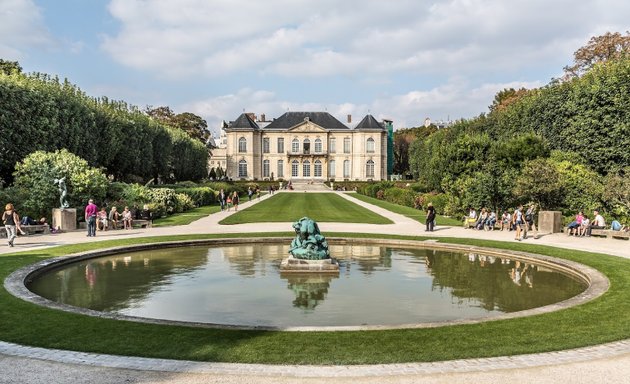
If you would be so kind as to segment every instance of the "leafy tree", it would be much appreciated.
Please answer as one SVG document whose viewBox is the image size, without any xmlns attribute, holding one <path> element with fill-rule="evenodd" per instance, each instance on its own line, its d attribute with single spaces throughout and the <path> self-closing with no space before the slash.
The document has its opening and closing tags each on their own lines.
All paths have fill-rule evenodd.
<svg viewBox="0 0 630 384">
<path fill-rule="evenodd" d="M 579 76 L 589 71 L 595 64 L 611 60 L 622 58 L 630 52 L 630 31 L 623 35 L 618 32 L 614 33 L 608 32 L 606 34 L 599 36 L 592 37 L 589 41 L 587 45 L 578 49 L 574 54 L 574 64 L 570 66 L 565 66 L 564 69 L 566 78 L 571 78 Z"/>
<path fill-rule="evenodd" d="M 68 201 L 71 207 L 83 208 L 87 203 L 88 199 L 92 198 L 98 202 L 103 200 L 107 190 L 108 180 L 101 170 L 89 166 L 86 161 L 64 149 L 53 152 L 36 151 L 16 165 L 14 188 L 27 192 L 23 205 L 27 213 L 34 217 L 48 216 L 52 208 L 59 207 L 59 191 L 53 180 L 65 177 L 68 194 Z"/>
<path fill-rule="evenodd" d="M 627 224 L 630 224 L 630 167 L 627 167 L 614 172 L 609 173 L 604 179 L 603 198 L 608 211 L 616 218 Z"/>
<path fill-rule="evenodd" d="M 520 202 L 534 201 L 542 210 L 555 208 L 561 205 L 565 190 L 559 172 L 551 160 L 544 158 L 539 158 L 526 162 L 521 174 L 517 179 L 514 188 L 514 195 L 520 197 Z"/>
<path fill-rule="evenodd" d="M 6 61 L 2 59 L 0 59 L 0 73 L 3 73 L 7 75 L 16 74 L 21 74 L 22 72 L 22 68 L 17 61 Z"/>
<path fill-rule="evenodd" d="M 499 112 L 504 109 L 521 99 L 524 96 L 530 91 L 524 88 L 521 88 L 517 90 L 513 88 L 506 88 L 496 94 L 492 104 L 489 108 L 491 112 Z"/>
<path fill-rule="evenodd" d="M 167 106 L 162 106 L 155 108 L 148 106 L 144 112 L 154 120 L 166 125 L 183 130 L 185 132 L 192 138 L 198 140 L 204 144 L 207 142 L 210 137 L 210 133 L 207 129 L 207 122 L 199 116 L 189 112 L 185 112 L 180 114 L 176 114 Z"/>
</svg>

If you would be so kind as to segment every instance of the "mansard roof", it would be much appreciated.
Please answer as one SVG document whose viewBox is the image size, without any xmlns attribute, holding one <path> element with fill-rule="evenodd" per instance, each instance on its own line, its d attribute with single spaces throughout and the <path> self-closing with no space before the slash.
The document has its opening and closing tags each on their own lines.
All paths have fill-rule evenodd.
<svg viewBox="0 0 630 384">
<path fill-rule="evenodd" d="M 252 129 L 256 130 L 260 129 L 256 122 L 252 118 L 248 113 L 242 113 L 236 120 L 229 123 L 228 126 L 229 129 Z"/>
<path fill-rule="evenodd" d="M 265 127 L 265 129 L 289 129 L 303 122 L 308 117 L 310 121 L 319 126 L 326 129 L 341 129 L 348 130 L 349 128 L 327 112 L 287 112 L 278 118 L 273 120 L 270 124 Z"/>
<path fill-rule="evenodd" d="M 354 129 L 356 130 L 363 129 L 374 129 L 383 130 L 385 129 L 384 125 L 378 122 L 372 115 L 369 114 L 364 117 Z"/>
</svg>

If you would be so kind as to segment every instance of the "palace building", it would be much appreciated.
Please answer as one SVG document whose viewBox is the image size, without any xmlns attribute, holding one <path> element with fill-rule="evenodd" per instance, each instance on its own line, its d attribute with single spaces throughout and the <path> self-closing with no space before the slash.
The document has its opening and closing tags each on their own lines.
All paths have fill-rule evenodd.
<svg viewBox="0 0 630 384">
<path fill-rule="evenodd" d="M 228 123 L 224 122 L 218 147 L 212 151 L 210 166 L 224 169 L 228 178 L 236 180 L 271 180 L 314 181 L 337 180 L 362 181 L 387 179 L 387 133 L 392 121 L 379 122 L 371 115 L 367 115 L 355 126 L 347 126 L 327 112 L 288 112 L 277 118 L 267 122 L 263 114 L 259 120 L 252 113 L 243 113 L 235 120 Z M 352 117 L 348 114 L 348 124 Z"/>
</svg>

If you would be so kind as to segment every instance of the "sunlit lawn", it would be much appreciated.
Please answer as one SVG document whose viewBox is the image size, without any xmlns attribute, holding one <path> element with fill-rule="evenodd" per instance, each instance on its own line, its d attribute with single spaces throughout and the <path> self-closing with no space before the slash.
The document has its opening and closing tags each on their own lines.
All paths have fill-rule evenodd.
<svg viewBox="0 0 630 384">
<path fill-rule="evenodd" d="M 217 205 L 199 207 L 185 212 L 181 213 L 174 214 L 167 217 L 155 219 L 153 223 L 153 227 L 167 226 L 186 225 L 201 218 L 217 212 L 221 209 L 217 202 Z"/>
<path fill-rule="evenodd" d="M 386 201 L 363 195 L 357 193 L 353 193 L 348 195 L 362 201 L 372 204 L 395 213 L 403 215 L 419 222 L 424 223 L 426 219 L 426 215 L 423 211 L 409 207 L 396 204 Z M 450 226 L 463 225 L 460 221 L 449 217 L 439 216 L 436 219 L 436 225 L 445 225 Z"/>
<path fill-rule="evenodd" d="M 319 222 L 365 223 L 374 224 L 392 224 L 390 220 L 333 193 L 278 193 L 250 207 L 228 217 L 221 221 L 220 224 L 236 224 L 262 222 L 294 222 L 302 217 L 307 216 Z"/>
</svg>

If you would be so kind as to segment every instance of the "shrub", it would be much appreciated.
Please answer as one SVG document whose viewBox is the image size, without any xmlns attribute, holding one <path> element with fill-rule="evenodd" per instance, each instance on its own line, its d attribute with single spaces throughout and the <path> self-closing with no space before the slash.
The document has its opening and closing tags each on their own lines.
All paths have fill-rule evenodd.
<svg viewBox="0 0 630 384">
<path fill-rule="evenodd" d="M 64 149 L 53 152 L 38 151 L 29 155 L 21 162 L 16 165 L 16 170 L 14 174 L 14 187 L 19 191 L 27 191 L 23 204 L 24 209 L 23 213 L 33 217 L 49 216 L 51 209 L 60 206 L 58 187 L 53 180 L 65 177 L 67 190 L 67 198 L 70 206 L 82 210 L 91 197 L 98 202 L 102 201 L 106 194 L 108 183 L 107 178 L 100 169 L 90 167 L 86 161 Z"/>
<path fill-rule="evenodd" d="M 426 208 L 430 202 L 432 203 L 436 211 L 436 213 L 441 215 L 445 214 L 446 208 L 449 202 L 449 196 L 444 193 L 430 193 L 422 195 L 423 207 Z"/>
<path fill-rule="evenodd" d="M 173 209 L 175 213 L 180 213 L 191 209 L 195 207 L 194 201 L 187 195 L 183 193 L 176 193 L 175 196 L 175 205 Z"/>
<path fill-rule="evenodd" d="M 178 205 L 178 199 L 177 194 L 174 189 L 166 188 L 155 188 L 150 189 L 151 201 L 155 204 L 160 204 L 164 206 L 167 214 L 171 214 L 176 212 L 176 208 Z"/>
<path fill-rule="evenodd" d="M 216 202 L 215 191 L 208 187 L 196 187 L 192 188 L 184 188 L 176 189 L 177 194 L 184 194 L 188 196 L 193 202 L 194 206 L 204 206 L 211 205 Z"/>
<path fill-rule="evenodd" d="M 399 188 L 395 187 L 384 190 L 384 197 L 386 201 L 396 204 L 411 207 L 414 205 L 415 193 L 409 189 Z"/>
</svg>

